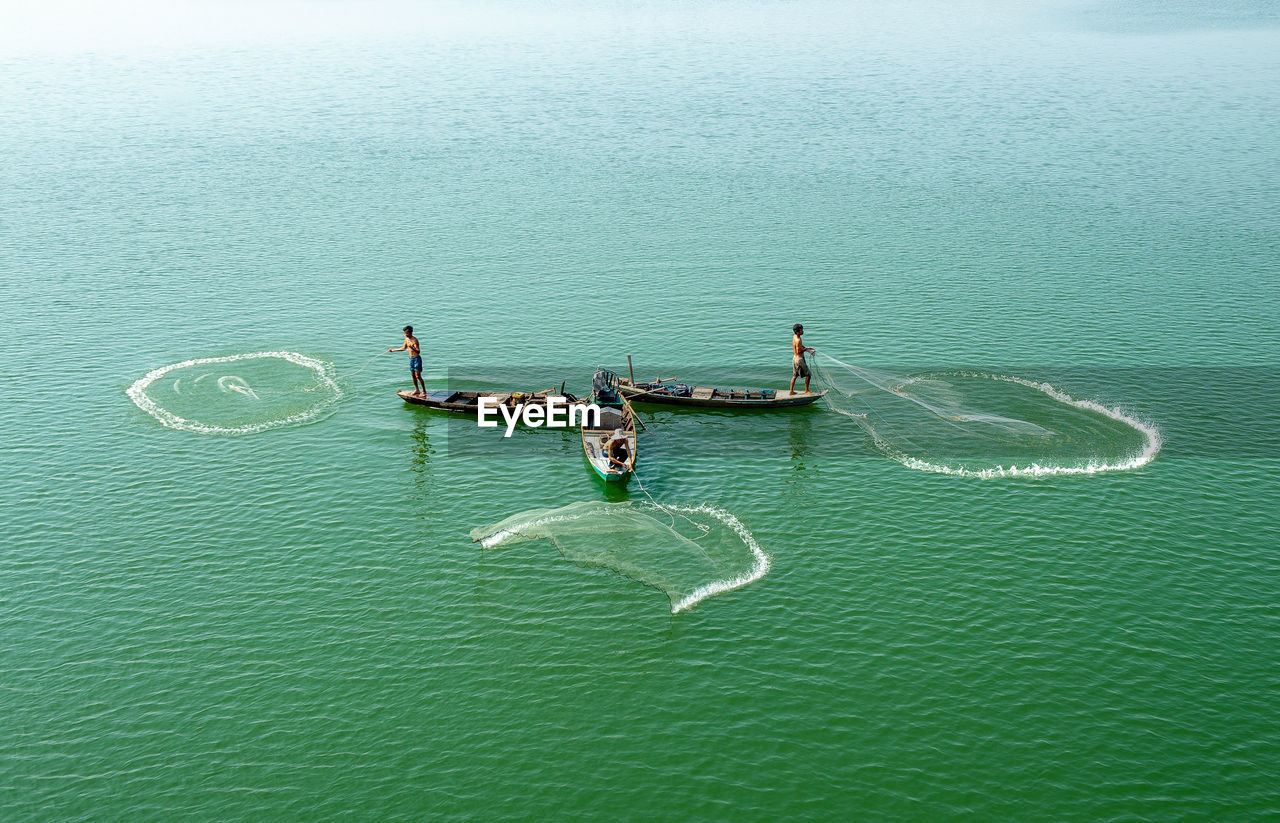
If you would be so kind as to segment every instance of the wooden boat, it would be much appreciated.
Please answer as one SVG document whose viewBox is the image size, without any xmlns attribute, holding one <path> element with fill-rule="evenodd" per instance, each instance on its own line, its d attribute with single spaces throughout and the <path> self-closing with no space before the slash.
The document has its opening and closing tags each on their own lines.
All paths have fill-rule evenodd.
<svg viewBox="0 0 1280 823">
<path fill-rule="evenodd" d="M 570 403 L 576 401 L 575 396 L 553 389 L 535 392 L 507 392 L 455 391 L 449 390 L 429 391 L 422 394 L 416 394 L 407 390 L 399 390 L 396 394 L 407 403 L 445 411 L 476 415 L 480 397 L 486 397 L 491 399 L 490 407 L 502 405 L 510 408 L 520 403 L 543 403 L 552 396 Z"/>
<path fill-rule="evenodd" d="M 825 395 L 827 391 L 794 393 L 784 390 L 749 388 L 744 389 L 698 386 L 675 382 L 674 378 L 647 383 L 621 380 L 617 390 L 631 402 L 639 404 L 658 404 L 697 407 L 742 409 L 749 408 L 760 409 L 783 408 L 809 405 Z"/>
<path fill-rule="evenodd" d="M 594 472 L 607 483 L 625 483 L 631 478 L 637 455 L 636 421 L 628 400 L 618 392 L 619 378 L 614 373 L 601 370 L 593 378 L 593 393 L 587 402 L 597 405 L 600 410 L 599 419 L 592 420 L 589 414 L 580 427 L 585 458 Z"/>
</svg>

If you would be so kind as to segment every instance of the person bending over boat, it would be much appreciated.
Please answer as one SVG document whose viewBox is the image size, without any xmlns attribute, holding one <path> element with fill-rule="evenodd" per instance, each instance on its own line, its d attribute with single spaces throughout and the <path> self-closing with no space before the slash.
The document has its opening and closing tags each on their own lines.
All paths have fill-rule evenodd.
<svg viewBox="0 0 1280 823">
<path fill-rule="evenodd" d="M 792 341 L 793 355 L 793 372 L 790 384 L 789 393 L 794 394 L 795 383 L 797 378 L 802 376 L 804 380 L 804 394 L 810 394 L 809 386 L 811 374 L 804 356 L 806 352 L 815 353 L 815 348 L 803 346 L 802 337 L 804 330 L 802 324 L 797 323 L 793 327 L 793 337 Z"/>
<path fill-rule="evenodd" d="M 404 342 L 401 347 L 387 349 L 388 352 L 407 351 L 410 355 L 410 368 L 414 389 L 413 394 L 418 397 L 426 394 L 425 383 L 422 377 L 422 360 L 420 354 L 420 347 L 418 339 L 413 335 L 413 326 L 404 326 L 403 330 L 405 337 Z"/>
<path fill-rule="evenodd" d="M 606 456 L 609 462 L 620 471 L 630 471 L 630 456 L 627 439 L 624 434 L 616 432 L 606 447 Z"/>
</svg>

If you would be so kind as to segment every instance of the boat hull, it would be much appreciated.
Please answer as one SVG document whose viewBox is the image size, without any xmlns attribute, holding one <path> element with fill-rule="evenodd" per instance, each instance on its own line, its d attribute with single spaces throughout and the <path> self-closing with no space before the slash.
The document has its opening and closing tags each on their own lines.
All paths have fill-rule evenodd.
<svg viewBox="0 0 1280 823">
<path fill-rule="evenodd" d="M 590 458 L 585 458 L 594 475 L 606 483 L 617 485 L 624 485 L 628 483 L 632 475 L 633 471 L 617 472 L 609 472 L 596 465 Z"/>
<path fill-rule="evenodd" d="M 583 425 L 580 430 L 585 460 L 597 477 L 610 484 L 624 484 L 629 481 L 634 470 L 637 452 L 637 442 L 634 419 L 624 399 L 620 407 L 602 406 L 600 419 L 591 427 Z M 617 464 L 618 446 L 624 455 L 622 466 Z M 611 453 L 616 458 L 610 461 Z"/>
<path fill-rule="evenodd" d="M 447 412 L 477 415 L 479 397 L 488 397 L 492 402 L 490 408 L 517 402 L 544 404 L 553 397 L 565 403 L 575 402 L 576 398 L 569 395 L 550 395 L 546 392 L 515 394 L 508 392 L 482 392 L 441 390 L 426 392 L 420 395 L 407 390 L 401 390 L 396 393 L 406 403 Z"/>
<path fill-rule="evenodd" d="M 825 395 L 826 391 L 806 393 L 774 392 L 772 397 L 733 397 L 730 390 L 713 388 L 709 397 L 680 396 L 655 392 L 638 386 L 620 385 L 618 391 L 632 403 L 639 405 L 644 404 L 727 409 L 770 409 L 791 408 L 810 405 Z M 742 394 L 764 394 L 763 389 L 742 390 Z"/>
</svg>

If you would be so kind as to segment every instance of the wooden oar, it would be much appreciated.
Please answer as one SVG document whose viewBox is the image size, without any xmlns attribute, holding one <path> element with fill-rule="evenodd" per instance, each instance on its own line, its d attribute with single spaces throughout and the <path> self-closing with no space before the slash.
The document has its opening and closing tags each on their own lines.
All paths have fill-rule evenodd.
<svg viewBox="0 0 1280 823">
<path fill-rule="evenodd" d="M 621 398 L 626 405 L 627 412 L 630 416 L 632 421 L 639 425 L 642 431 L 647 431 L 647 427 L 643 423 L 636 415 L 628 399 L 624 397 Z"/>
</svg>

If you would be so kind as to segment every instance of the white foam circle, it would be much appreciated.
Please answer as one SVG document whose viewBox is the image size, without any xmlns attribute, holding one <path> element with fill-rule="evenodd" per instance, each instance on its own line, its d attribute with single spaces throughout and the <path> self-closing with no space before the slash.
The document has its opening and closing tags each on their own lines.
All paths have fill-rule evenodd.
<svg viewBox="0 0 1280 823">
<path fill-rule="evenodd" d="M 267 351 L 187 360 L 154 369 L 133 383 L 126 392 L 130 399 L 141 409 L 169 428 L 203 434 L 238 435 L 255 433 L 275 428 L 300 424 L 314 420 L 343 396 L 332 363 L 291 351 Z M 248 360 L 273 358 L 310 369 L 316 375 L 317 401 L 302 411 L 277 419 L 240 426 L 218 425 L 182 417 L 156 403 L 147 392 L 148 387 L 159 379 L 176 370 L 193 366 L 230 363 Z M 228 385 L 235 392 L 252 394 L 252 390 L 245 385 Z M 180 392 L 175 385 L 175 393 Z"/>
</svg>

